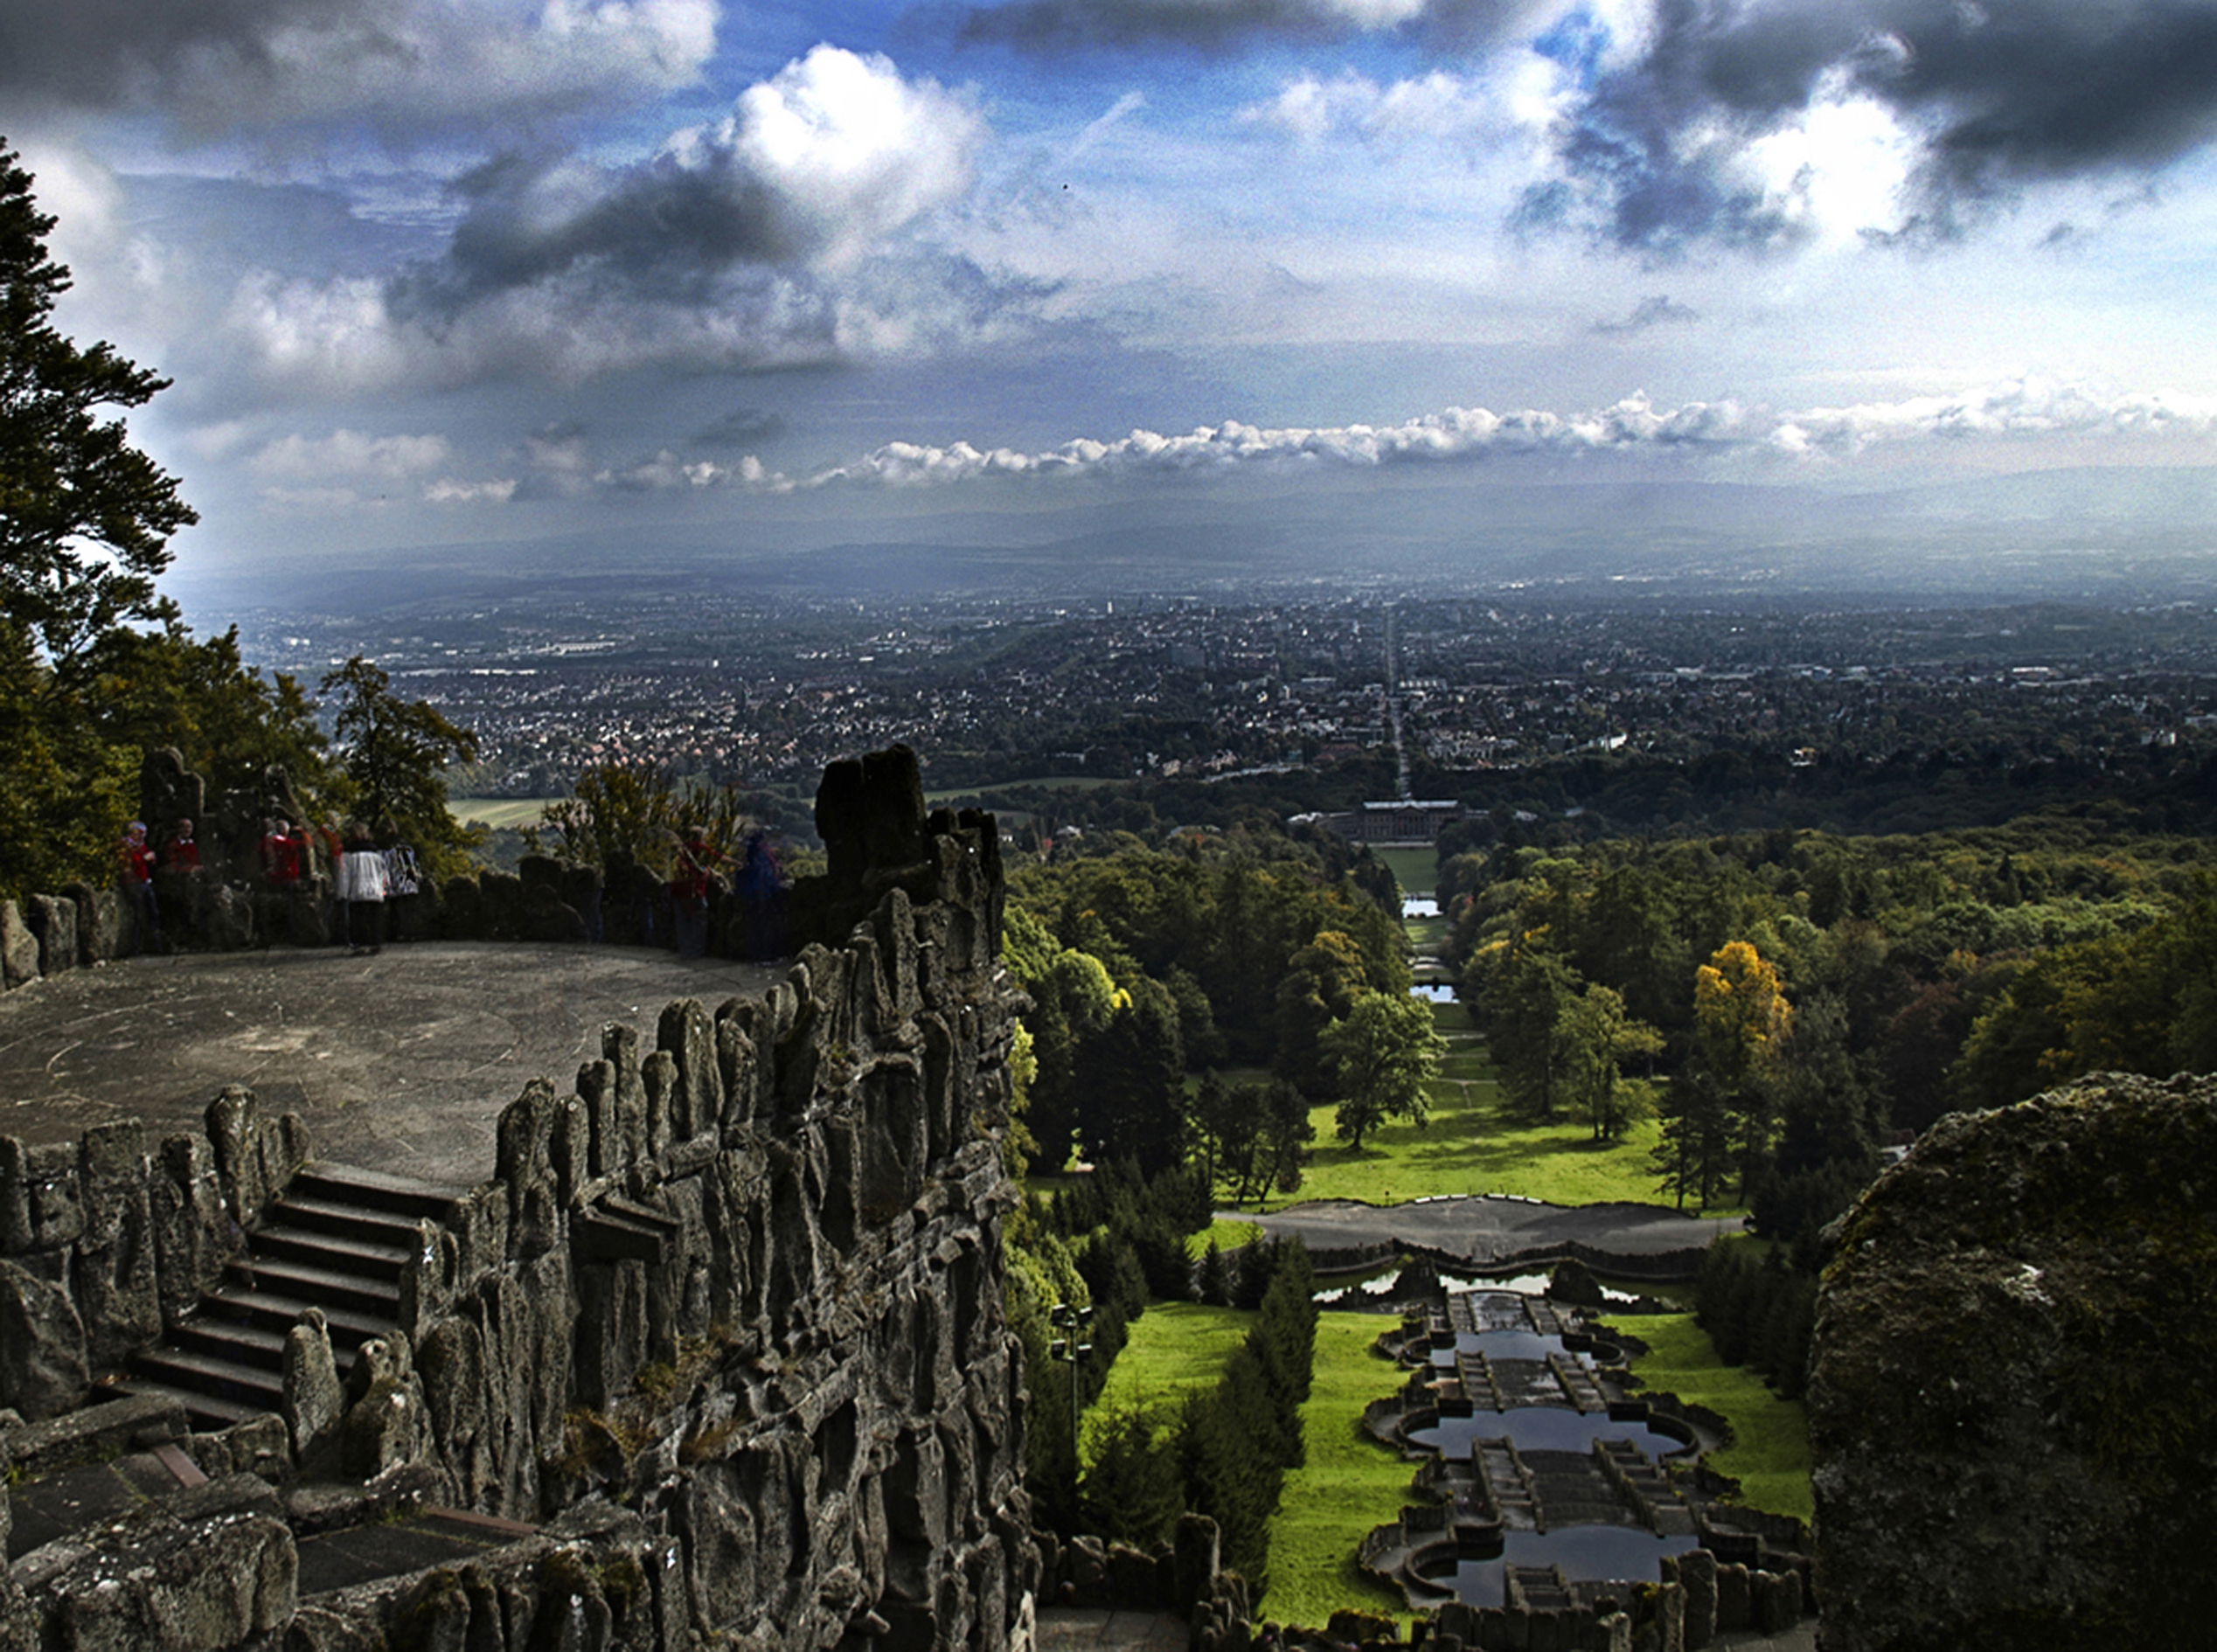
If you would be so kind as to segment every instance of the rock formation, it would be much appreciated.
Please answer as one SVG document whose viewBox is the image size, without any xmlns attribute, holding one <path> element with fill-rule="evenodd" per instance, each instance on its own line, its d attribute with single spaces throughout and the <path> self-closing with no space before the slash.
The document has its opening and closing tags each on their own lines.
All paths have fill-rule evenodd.
<svg viewBox="0 0 2217 1652">
<path fill-rule="evenodd" d="M 503 1114 L 493 1175 L 418 1231 L 391 1335 L 365 1343 L 342 1381 L 323 1319 L 311 1309 L 286 1337 L 281 1408 L 183 1445 L 215 1484 L 153 1515 L 39 1549 L 38 1592 L 0 1581 L 0 1647 L 124 1645 L 129 1625 L 191 1624 L 155 1640 L 174 1646 L 607 1648 L 1002 1647 L 1029 1618 L 1040 1567 L 1023 1489 L 1024 1371 L 1002 1308 L 1003 1218 L 1018 1197 L 1003 1163 L 1016 1003 L 999 966 L 1000 865 L 991 816 L 923 813 L 913 755 L 899 748 L 827 778 L 824 818 L 861 820 L 826 875 L 793 891 L 796 928 L 816 938 L 766 996 L 670 1005 L 651 1036 L 615 1024 L 568 1093 L 537 1079 Z M 242 1091 L 210 1107 L 207 1139 L 178 1137 L 150 1154 L 134 1127 L 61 1150 L 0 1149 L 0 1399 L 35 1414 L 65 1411 L 96 1371 L 163 1321 L 298 1168 L 305 1149 L 295 1121 L 264 1121 Z M 415 1498 L 541 1529 L 494 1558 L 309 1597 L 295 1589 L 293 1547 L 340 1502 L 367 1509 L 401 1485 Z M 180 1565 L 198 1531 L 245 1547 L 224 1588 Z M 97 1621 L 66 1604 L 60 1579 L 123 1577 Z M 67 1418 L 0 1433 L 0 1457 L 16 1452 Z M 130 1418 L 132 1445 L 163 1434 L 152 1414 Z M 254 1488 L 267 1480 L 286 1489 L 282 1510 Z"/>
<path fill-rule="evenodd" d="M 1831 1652 L 2111 1652 L 2121 1647 L 2181 1647 L 2206 1636 L 2209 1535 L 2217 1530 L 2217 1420 L 2207 1392 L 2217 1346 L 2209 1306 L 2217 1266 L 2217 1081 L 2105 1076 L 1999 1111 L 1945 1118 L 1845 1217 L 1822 1292 L 1809 1407 L 1817 1461 L 1818 1587 Z"/>
</svg>

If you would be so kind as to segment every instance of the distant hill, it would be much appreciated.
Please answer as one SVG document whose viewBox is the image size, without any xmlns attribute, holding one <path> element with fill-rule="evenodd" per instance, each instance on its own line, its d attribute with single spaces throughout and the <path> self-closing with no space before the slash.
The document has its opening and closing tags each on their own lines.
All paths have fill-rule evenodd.
<svg viewBox="0 0 2217 1652">
<path fill-rule="evenodd" d="M 1023 509 L 912 513 L 868 524 L 828 517 L 772 522 L 723 535 L 697 527 L 627 532 L 620 549 L 589 533 L 520 542 L 418 547 L 369 565 L 288 568 L 187 580 L 186 600 L 212 607 L 311 606 L 350 612 L 401 611 L 415 602 L 514 595 L 681 594 L 706 579 L 725 593 L 794 596 L 1220 594 L 1283 583 L 1372 582 L 1626 596 L 1654 592 L 1929 599 L 2198 597 L 2217 593 L 2217 469 L 2084 467 L 1866 493 L 1690 482 L 1524 484 L 1428 474 L 1263 489 L 1172 490 L 1140 500 L 1060 503 L 1034 492 Z"/>
</svg>

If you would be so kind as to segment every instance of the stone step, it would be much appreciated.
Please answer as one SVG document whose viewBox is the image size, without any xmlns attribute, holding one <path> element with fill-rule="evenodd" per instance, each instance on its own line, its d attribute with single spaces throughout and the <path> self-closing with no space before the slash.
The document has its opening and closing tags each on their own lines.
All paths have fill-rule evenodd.
<svg viewBox="0 0 2217 1652">
<path fill-rule="evenodd" d="M 146 1379 L 187 1395 L 187 1410 L 206 1410 L 211 1400 L 245 1408 L 244 1414 L 250 1415 L 279 1410 L 281 1391 L 279 1373 L 214 1355 L 170 1346 L 145 1350 L 131 1357 L 130 1380 Z"/>
<path fill-rule="evenodd" d="M 469 1190 L 446 1187 L 360 1167 L 316 1162 L 303 1166 L 288 1186 L 287 1197 L 298 1197 L 404 1218 L 411 1224 L 420 1217 L 442 1222 Z"/>
<path fill-rule="evenodd" d="M 1574 1602 L 1563 1574 L 1553 1565 L 1545 1567 L 1513 1565 L 1505 1567 L 1505 1589 L 1509 1604 L 1539 1610 L 1559 1610 L 1569 1607 Z"/>
<path fill-rule="evenodd" d="M 275 1203 L 266 1214 L 266 1222 L 291 1228 L 330 1233 L 378 1245 L 408 1248 L 418 1243 L 418 1217 L 370 1208 L 341 1200 L 300 1192 L 295 1190 Z"/>
<path fill-rule="evenodd" d="M 324 1308 L 382 1319 L 387 1329 L 398 1321 L 399 1295 L 397 1283 L 374 1280 L 358 1274 L 333 1270 L 289 1258 L 274 1258 L 267 1260 L 256 1260 L 251 1267 L 234 1261 L 226 1272 L 239 1291 L 268 1291 Z"/>
<path fill-rule="evenodd" d="M 283 1331 L 268 1324 L 219 1319 L 198 1314 L 171 1328 L 167 1345 L 182 1350 L 212 1356 L 276 1372 L 281 1372 L 286 1336 Z"/>
<path fill-rule="evenodd" d="M 124 1395 L 170 1399 L 182 1408 L 197 1429 L 212 1433 L 269 1413 L 275 1406 L 242 1403 L 203 1392 L 197 1388 L 179 1385 L 149 1376 L 133 1373 L 114 1385 L 114 1392 Z"/>
<path fill-rule="evenodd" d="M 202 1298 L 196 1318 L 220 1319 L 275 1329 L 280 1337 L 312 1306 L 321 1308 L 343 1370 L 361 1343 L 389 1335 L 394 1327 L 391 1318 L 311 1301 L 307 1297 L 265 1288 L 249 1289 L 233 1284 Z"/>
<path fill-rule="evenodd" d="M 365 1241 L 354 1237 L 284 1225 L 258 1227 L 247 1239 L 256 1269 L 275 1261 L 302 1263 L 330 1273 L 396 1283 L 402 1268 L 414 1253 L 414 1247 Z"/>
</svg>

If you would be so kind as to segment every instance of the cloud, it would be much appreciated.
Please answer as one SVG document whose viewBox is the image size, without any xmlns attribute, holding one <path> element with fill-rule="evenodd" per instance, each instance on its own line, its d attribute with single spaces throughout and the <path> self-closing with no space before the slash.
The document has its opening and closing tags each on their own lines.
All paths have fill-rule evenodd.
<svg viewBox="0 0 2217 1652">
<path fill-rule="evenodd" d="M 248 469 L 257 476 L 275 481 L 302 481 L 351 477 L 397 480 L 441 468 L 451 461 L 451 445 L 442 434 L 377 436 L 342 428 L 322 439 L 292 434 L 264 446 L 248 462 Z"/>
<path fill-rule="evenodd" d="M 141 0 L 0 0 L 0 97 L 19 107 L 156 111 L 203 134 L 368 121 L 393 135 L 428 124 L 469 128 L 501 126 L 525 114 L 580 109 L 694 83 L 715 49 L 717 0 L 212 0 L 155 4 Z"/>
<path fill-rule="evenodd" d="M 1666 295 L 1651 295 L 1641 300 L 1624 322 L 1600 321 L 1594 324 L 1592 330 L 1600 335 L 1624 335 L 1643 332 L 1659 326 L 1683 325 L 1699 320 L 1699 311 L 1672 300 Z"/>
<path fill-rule="evenodd" d="M 707 448 L 737 449 L 775 441 L 786 434 L 787 423 L 782 415 L 754 407 L 736 407 L 693 434 L 692 445 Z"/>
<path fill-rule="evenodd" d="M 1500 131 L 1506 124 L 1496 90 L 1479 79 L 1438 70 L 1383 85 L 1350 69 L 1328 81 L 1307 73 L 1287 84 L 1274 99 L 1241 109 L 1241 119 L 1315 143 L 1346 135 L 1367 141 L 1447 141 Z"/>
<path fill-rule="evenodd" d="M 580 432 L 549 433 L 533 443 L 526 464 L 539 478 L 468 483 L 447 478 L 424 489 L 426 499 L 448 503 L 501 503 L 535 497 L 731 489 L 788 496 L 840 488 L 912 490 L 964 485 L 1219 478 L 1249 473 L 1373 472 L 1402 468 L 1463 466 L 1525 457 L 1562 461 L 1622 455 L 1794 465 L 1845 460 L 1879 446 L 2068 437 L 2217 437 L 2217 399 L 2144 393 L 2102 395 L 2084 387 L 2021 378 L 1963 393 L 1785 411 L 1727 400 L 1659 407 L 1644 393 L 1582 413 L 1454 407 L 1387 426 L 1263 427 L 1233 420 L 1176 435 L 1140 429 L 1113 441 L 1081 437 L 1040 450 L 893 441 L 850 462 L 797 475 L 771 470 L 752 454 L 729 462 L 664 450 L 626 465 L 591 468 Z"/>
<path fill-rule="evenodd" d="M 575 379 L 642 365 L 717 371 L 914 356 L 1001 336 L 1021 321 L 1043 288 L 997 281 L 970 261 L 918 238 L 919 225 L 966 194 L 988 129 L 970 100 L 928 80 L 907 80 L 889 60 L 820 45 L 770 80 L 747 88 L 721 122 L 675 133 L 650 160 L 617 168 L 569 156 L 500 157 L 461 180 L 464 212 L 443 253 L 386 276 L 314 281 L 259 274 L 239 285 L 227 324 L 272 380 L 316 389 L 369 389 L 535 375 Z"/>
<path fill-rule="evenodd" d="M 1705 457 L 1844 458 L 1880 444 L 2056 436 L 2217 436 L 2217 399 L 2150 394 L 2102 396 L 2083 387 L 2015 380 L 1967 394 L 1783 411 L 1725 401 L 1660 408 L 1642 394 L 1584 413 L 1451 408 L 1395 425 L 1265 428 L 1234 421 L 1172 436 L 1140 429 L 1115 441 L 1080 438 L 1039 451 L 895 442 L 854 462 L 797 478 L 761 470 L 749 478 L 727 470 L 722 479 L 782 493 L 836 486 L 915 488 L 985 481 L 1089 477 L 1108 479 L 1220 475 L 1257 469 L 1374 470 L 1400 466 L 1462 464 L 1519 455 L 1569 458 L 1611 453 L 1675 453 Z"/>
<path fill-rule="evenodd" d="M 1205 50 L 1225 50 L 1257 35 L 1327 38 L 1404 26 L 1423 16 L 1428 0 L 1014 0 L 1014 3 L 967 9 L 961 13 L 960 37 L 968 42 L 1004 44 L 1035 52 L 1170 45 Z"/>
<path fill-rule="evenodd" d="M 1041 53 L 1089 50 L 1139 50 L 1161 47 L 1215 52 L 1230 51 L 1252 39 L 1335 40 L 1381 33 L 1413 36 L 1444 49 L 1467 50 L 1514 35 L 1547 9 L 1548 0 L 1010 0 L 999 5 L 963 5 L 954 10 L 958 38 L 970 44 L 997 44 Z"/>
<path fill-rule="evenodd" d="M 1637 41 L 1603 38 L 1560 59 L 1569 97 L 1551 142 L 1560 172 L 1526 193 L 1520 216 L 1525 224 L 1583 222 L 1623 246 L 1666 253 L 1700 240 L 1764 247 L 1795 244 L 1817 233 L 1824 204 L 1810 193 L 1830 183 L 1867 214 L 1884 210 L 1867 186 L 1872 156 L 1900 156 L 1891 216 L 1869 226 L 1890 234 L 1948 236 L 2035 183 L 2159 170 L 2217 135 L 2217 10 L 2203 0 L 1775 0 L 1769 4 L 1659 0 Z"/>
</svg>

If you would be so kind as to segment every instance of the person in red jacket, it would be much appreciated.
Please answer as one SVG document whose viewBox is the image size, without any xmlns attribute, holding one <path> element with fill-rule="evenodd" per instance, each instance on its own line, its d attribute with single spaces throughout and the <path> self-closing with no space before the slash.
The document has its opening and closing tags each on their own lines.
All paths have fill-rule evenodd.
<svg viewBox="0 0 2217 1652">
<path fill-rule="evenodd" d="M 703 830 L 696 828 L 688 835 L 678 852 L 670 886 L 675 917 L 677 948 L 681 957 L 699 957 L 705 953 L 710 898 L 722 857 L 708 841 Z"/>
<path fill-rule="evenodd" d="M 163 937 L 153 878 L 158 858 L 148 838 L 143 822 L 130 822 L 121 848 L 123 885 L 133 913 L 135 946 L 142 953 L 163 951 Z"/>
<path fill-rule="evenodd" d="M 201 851 L 194 836 L 194 823 L 189 817 L 177 820 L 175 836 L 161 857 L 161 870 L 182 875 L 196 874 L 204 870 Z"/>
<path fill-rule="evenodd" d="M 305 836 L 295 830 L 284 817 L 275 818 L 261 843 L 264 874 L 279 891 L 288 894 L 297 886 L 304 872 L 306 843 Z"/>
</svg>

